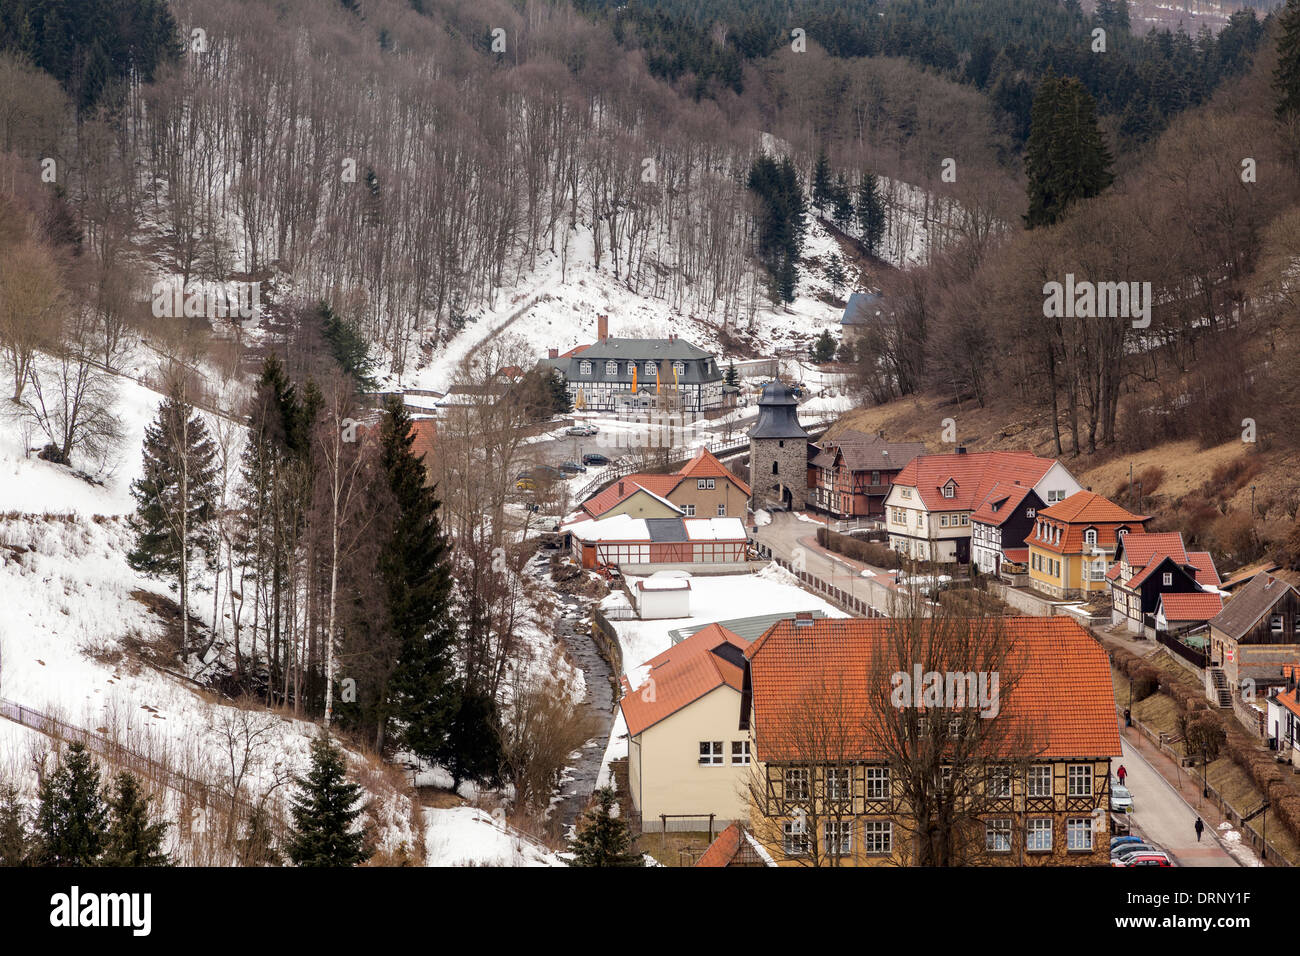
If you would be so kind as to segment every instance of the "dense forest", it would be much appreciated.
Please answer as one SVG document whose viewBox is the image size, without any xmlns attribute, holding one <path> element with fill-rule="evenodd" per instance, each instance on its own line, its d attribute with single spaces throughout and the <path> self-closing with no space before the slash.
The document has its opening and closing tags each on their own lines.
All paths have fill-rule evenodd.
<svg viewBox="0 0 1300 956">
<path fill-rule="evenodd" d="M 1079 79 L 1105 113 L 1118 116 L 1125 146 L 1137 145 L 1165 127 L 1172 116 L 1203 101 L 1225 78 L 1238 74 L 1261 39 L 1262 28 L 1253 11 L 1239 11 L 1217 36 L 1204 28 L 1194 38 L 1183 32 L 1155 31 L 1134 37 L 1125 0 L 1100 0 L 1094 15 L 1084 14 L 1077 0 L 1061 3 L 1033 0 L 867 0 L 643 0 L 577 0 L 581 9 L 609 19 L 620 43 L 643 51 L 652 74 L 686 85 L 685 90 L 696 99 L 725 88 L 741 94 L 746 86 L 744 63 L 764 59 L 792 42 L 792 30 L 803 30 L 806 38 L 837 58 L 899 57 L 980 90 L 992 99 L 1018 142 L 1028 138 L 1033 87 L 1049 71 Z M 1097 55 L 1092 30 L 1106 29 L 1104 55 Z"/>
</svg>

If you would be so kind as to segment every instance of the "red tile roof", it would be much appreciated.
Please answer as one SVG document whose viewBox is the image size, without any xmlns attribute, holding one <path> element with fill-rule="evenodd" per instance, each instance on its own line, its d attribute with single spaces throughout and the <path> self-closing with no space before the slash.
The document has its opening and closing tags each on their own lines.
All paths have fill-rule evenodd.
<svg viewBox="0 0 1300 956">
<path fill-rule="evenodd" d="M 744 842 L 744 838 L 738 824 L 733 823 L 723 830 L 696 863 L 696 867 L 725 867 L 729 865 L 739 852 Z"/>
<path fill-rule="evenodd" d="M 582 509 L 594 517 L 600 517 L 628 498 L 642 490 L 663 498 L 676 487 L 680 480 L 678 476 L 671 474 L 638 474 L 629 475 L 618 480 L 583 504 Z"/>
<path fill-rule="evenodd" d="M 636 492 L 638 486 L 662 498 L 667 498 L 683 481 L 693 481 L 704 478 L 712 478 L 731 481 L 748 499 L 752 493 L 748 485 L 728 469 L 706 448 L 700 448 L 692 458 L 676 472 L 665 474 L 635 473 L 618 480 L 583 504 L 582 509 L 594 517 L 600 517 Z"/>
<path fill-rule="evenodd" d="M 1199 584 L 1206 586 L 1219 587 L 1222 583 L 1213 562 L 1212 557 L 1209 552 L 1189 552 L 1187 554 L 1188 561 L 1196 570 L 1196 579 Z"/>
<path fill-rule="evenodd" d="M 1160 596 L 1166 621 L 1193 622 L 1207 621 L 1216 616 L 1223 608 L 1222 596 L 1216 593 L 1199 592 L 1195 593 L 1167 593 Z"/>
<path fill-rule="evenodd" d="M 629 735 L 634 737 L 696 700 L 725 684 L 740 692 L 743 674 L 741 668 L 715 653 L 716 648 L 728 644 L 743 651 L 748 645 L 744 640 L 715 622 L 646 662 L 649 670 L 645 680 L 634 689 L 625 674 L 622 679 L 623 696 L 620 702 Z"/>
<path fill-rule="evenodd" d="M 898 626 L 929 628 L 934 622 L 929 618 L 917 624 L 876 617 L 872 619 L 818 619 L 801 627 L 789 620 L 775 624 L 747 649 L 753 698 L 752 736 L 756 759 L 777 762 L 799 759 L 798 726 L 815 700 L 816 714 L 835 713 L 845 759 L 880 760 L 887 756 L 870 726 L 880 720 L 880 705 L 888 706 L 890 672 L 912 672 L 912 661 L 893 661 Z M 1121 751 L 1108 656 L 1094 636 L 1074 621 L 1065 618 L 1009 617 L 994 620 L 1005 629 L 1006 651 L 997 669 L 1014 673 L 1000 678 L 1000 716 L 1011 729 L 998 735 L 1008 742 L 1023 734 L 1032 756 L 1049 759 L 1119 756 Z M 974 662 L 961 662 L 959 669 L 982 669 Z M 868 682 L 879 680 L 879 690 L 869 695 Z M 828 706 L 825 687 L 835 699 Z"/>
<path fill-rule="evenodd" d="M 1062 527 L 1061 541 L 1057 544 L 1054 532 L 1051 540 L 1039 540 L 1032 531 L 1026 539 L 1027 543 L 1042 550 L 1060 554 L 1082 554 L 1085 548 L 1084 535 L 1088 529 L 1097 530 L 1097 546 L 1105 550 L 1113 550 L 1116 544 L 1118 529 L 1127 528 L 1130 535 L 1141 526 L 1149 517 L 1134 514 L 1100 495 L 1090 491 L 1080 491 L 1038 513 L 1038 517 L 1055 527 Z"/>
<path fill-rule="evenodd" d="M 995 484 L 1014 485 L 1018 482 L 1032 488 L 1056 462 L 1052 459 L 1039 458 L 1029 451 L 1013 452 L 1000 451 L 965 454 L 919 455 L 905 466 L 895 479 L 894 484 L 915 487 L 920 498 L 928 509 L 936 511 L 973 511 L 987 496 Z M 954 482 L 954 497 L 945 499 L 941 490 L 950 480 Z"/>
<path fill-rule="evenodd" d="M 738 486 L 747 498 L 751 496 L 751 490 L 749 486 L 727 468 L 706 448 L 700 447 L 693 458 L 684 465 L 677 472 L 683 479 L 716 478 L 722 478 L 730 481 Z"/>
<path fill-rule="evenodd" d="M 1033 490 L 1032 485 L 1020 484 L 1007 484 L 1001 481 L 995 481 L 987 494 L 971 516 L 971 521 L 994 527 L 998 527 L 1015 514 L 1016 509 Z"/>
<path fill-rule="evenodd" d="M 416 457 L 424 456 L 424 463 L 427 468 L 433 464 L 433 450 L 437 434 L 437 428 L 436 421 L 432 419 L 417 419 L 412 422 L 411 431 L 413 439 L 411 447 L 412 454 Z"/>
</svg>

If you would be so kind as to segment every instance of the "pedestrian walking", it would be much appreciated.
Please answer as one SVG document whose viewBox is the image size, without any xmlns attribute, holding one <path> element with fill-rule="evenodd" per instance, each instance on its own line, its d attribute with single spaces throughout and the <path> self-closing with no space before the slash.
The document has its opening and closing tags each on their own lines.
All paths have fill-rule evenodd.
<svg viewBox="0 0 1300 956">
<path fill-rule="evenodd" d="M 1198 817 L 1195 824 L 1195 829 L 1198 843 L 1200 842 L 1204 828 L 1203 821 Z"/>
<path fill-rule="evenodd" d="M 1118 780 L 1121 786 L 1124 785 L 1127 773 L 1125 766 L 1121 764 L 1117 771 Z"/>
</svg>

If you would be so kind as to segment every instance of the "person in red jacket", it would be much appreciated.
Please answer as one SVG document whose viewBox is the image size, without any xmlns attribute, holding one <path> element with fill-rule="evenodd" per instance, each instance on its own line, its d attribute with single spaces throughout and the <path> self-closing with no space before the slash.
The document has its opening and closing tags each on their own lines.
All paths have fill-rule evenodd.
<svg viewBox="0 0 1300 956">
<path fill-rule="evenodd" d="M 1117 777 L 1120 785 L 1124 786 L 1127 773 L 1125 766 L 1121 764 L 1117 771 Z"/>
</svg>

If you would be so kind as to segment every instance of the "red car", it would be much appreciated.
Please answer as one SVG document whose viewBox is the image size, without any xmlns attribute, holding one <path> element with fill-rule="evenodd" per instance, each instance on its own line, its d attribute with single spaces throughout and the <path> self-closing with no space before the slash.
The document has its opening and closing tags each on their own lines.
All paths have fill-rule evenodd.
<svg viewBox="0 0 1300 956">
<path fill-rule="evenodd" d="M 1140 853 L 1127 858 L 1123 865 L 1130 867 L 1137 866 L 1153 866 L 1168 867 L 1172 866 L 1168 856 L 1162 853 Z"/>
</svg>

